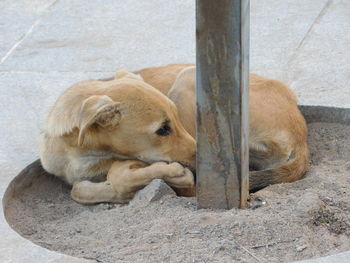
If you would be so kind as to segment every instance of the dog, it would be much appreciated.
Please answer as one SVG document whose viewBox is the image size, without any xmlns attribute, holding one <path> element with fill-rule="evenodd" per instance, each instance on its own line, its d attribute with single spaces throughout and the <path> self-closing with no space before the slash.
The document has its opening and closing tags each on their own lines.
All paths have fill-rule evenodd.
<svg viewBox="0 0 350 263">
<path fill-rule="evenodd" d="M 188 64 L 179 64 L 162 67 L 150 68 L 133 73 L 121 71 L 115 77 L 104 81 L 90 81 L 81 83 L 66 91 L 58 100 L 47 118 L 44 132 L 41 139 L 41 162 L 47 171 L 56 175 L 73 186 L 71 196 L 75 201 L 85 204 L 104 202 L 127 202 L 134 196 L 135 192 L 156 178 L 162 178 L 175 189 L 177 194 L 184 196 L 194 196 L 196 192 L 192 172 L 180 164 L 194 168 L 195 160 L 195 141 L 196 97 L 195 66 Z M 255 191 L 271 184 L 291 182 L 301 179 L 308 170 L 309 156 L 307 144 L 307 128 L 306 123 L 298 108 L 295 95 L 286 85 L 278 81 L 266 79 L 254 74 L 250 74 L 250 130 L 249 145 L 250 167 L 250 191 Z M 169 130 L 173 131 L 176 125 L 180 137 L 166 141 L 164 148 L 156 143 L 149 143 L 155 138 L 169 136 Z M 171 110 L 167 112 L 167 119 L 151 116 L 152 121 L 144 119 L 150 109 L 163 112 L 170 105 Z M 107 173 L 107 179 L 100 182 L 94 182 L 99 176 Z M 139 95 L 146 91 L 148 96 Z M 165 103 L 160 105 L 159 100 Z"/>
<path fill-rule="evenodd" d="M 153 87 L 142 80 L 139 75 L 125 71 L 118 71 L 116 77 L 108 81 L 91 80 L 79 83 L 67 90 L 59 97 L 46 119 L 40 141 L 40 158 L 43 168 L 48 172 L 53 174 L 72 186 L 71 197 L 76 201 L 83 204 L 90 204 L 102 202 L 111 202 L 124 203 L 132 199 L 136 191 L 147 185 L 154 179 L 162 179 L 175 189 L 192 189 L 194 185 L 194 178 L 190 169 L 194 170 L 196 154 L 196 143 L 193 137 L 186 131 L 181 122 L 175 105 L 169 98 Z"/>
<path fill-rule="evenodd" d="M 298 109 L 296 97 L 290 88 L 281 82 L 264 78 L 255 74 L 250 74 L 250 105 L 249 166 L 250 170 L 249 177 L 250 191 L 255 191 L 272 184 L 293 182 L 302 178 L 308 170 L 309 162 L 309 154 L 307 142 L 307 127 L 306 122 L 299 109 Z M 176 64 L 167 66 L 145 69 L 137 72 L 145 81 L 165 94 L 174 102 L 178 109 L 180 119 L 185 128 L 191 136 L 196 137 L 196 69 L 194 65 L 184 64 Z M 182 189 L 184 195 L 193 195 L 195 190 Z"/>
</svg>

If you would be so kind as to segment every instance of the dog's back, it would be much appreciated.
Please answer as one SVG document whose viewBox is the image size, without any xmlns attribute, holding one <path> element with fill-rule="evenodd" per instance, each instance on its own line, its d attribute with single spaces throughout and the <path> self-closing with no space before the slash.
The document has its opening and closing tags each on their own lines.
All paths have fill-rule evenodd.
<svg viewBox="0 0 350 263">
<path fill-rule="evenodd" d="M 270 80 L 254 74 L 250 74 L 250 135 L 249 139 L 250 157 L 250 190 L 258 189 L 273 183 L 290 182 L 300 179 L 304 175 L 308 168 L 309 157 L 307 143 L 307 128 L 306 123 L 298 108 L 296 98 L 293 92 L 284 84 L 275 80 Z M 149 81 L 149 76 L 153 76 L 150 81 L 157 84 L 158 86 L 164 84 L 163 91 L 168 90 L 168 95 L 174 102 L 177 105 L 180 117 L 185 127 L 191 135 L 195 137 L 196 112 L 195 103 L 196 98 L 195 89 L 195 66 L 182 65 L 182 69 L 177 77 L 174 81 L 172 88 L 168 89 L 170 79 L 164 79 L 167 75 L 172 76 L 170 73 L 164 75 L 164 72 L 171 71 L 179 72 L 180 64 L 175 67 L 170 65 L 160 68 L 155 68 L 147 69 L 147 74 L 143 74 L 144 70 L 139 72 L 146 82 Z M 163 73 L 157 74 L 158 70 Z M 158 76 L 157 80 L 154 79 Z"/>
</svg>

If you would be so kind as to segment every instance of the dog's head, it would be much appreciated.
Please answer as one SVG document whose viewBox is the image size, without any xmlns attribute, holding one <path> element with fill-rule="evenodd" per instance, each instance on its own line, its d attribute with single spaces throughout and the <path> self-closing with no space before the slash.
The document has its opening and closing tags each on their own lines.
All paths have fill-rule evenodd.
<svg viewBox="0 0 350 263">
<path fill-rule="evenodd" d="M 94 95 L 90 95 L 82 101 L 79 109 L 77 122 L 79 130 L 78 135 L 78 143 L 79 147 L 91 148 L 102 148 L 112 152 L 151 163 L 156 161 L 179 162 L 191 168 L 195 168 L 195 159 L 196 143 L 192 136 L 190 136 L 181 123 L 176 107 L 173 102 L 160 92 L 155 89 L 144 82 L 140 76 L 127 72 L 119 72 L 116 78 L 111 80 L 109 84 L 104 83 L 103 89 L 97 85 L 94 90 Z"/>
</svg>

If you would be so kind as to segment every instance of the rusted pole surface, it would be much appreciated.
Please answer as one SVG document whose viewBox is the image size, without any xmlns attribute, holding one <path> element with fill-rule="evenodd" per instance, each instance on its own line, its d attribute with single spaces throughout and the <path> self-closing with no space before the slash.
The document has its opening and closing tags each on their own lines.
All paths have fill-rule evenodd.
<svg viewBox="0 0 350 263">
<path fill-rule="evenodd" d="M 240 207 L 245 207 L 249 188 L 249 154 L 248 150 L 249 104 L 249 0 L 197 0 L 196 14 L 197 32 L 197 143 L 197 199 L 199 208 L 211 208 L 228 209 Z"/>
</svg>

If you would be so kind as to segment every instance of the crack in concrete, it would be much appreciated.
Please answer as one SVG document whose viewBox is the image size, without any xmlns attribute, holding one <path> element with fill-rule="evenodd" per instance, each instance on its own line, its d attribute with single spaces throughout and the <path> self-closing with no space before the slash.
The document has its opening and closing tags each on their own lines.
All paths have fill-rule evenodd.
<svg viewBox="0 0 350 263">
<path fill-rule="evenodd" d="M 30 27 L 20 38 L 7 52 L 1 59 L 0 61 L 0 65 L 1 65 L 11 56 L 21 43 L 23 43 L 29 36 L 33 31 L 42 21 L 49 13 L 52 10 L 53 6 L 60 0 L 56 0 L 53 2 L 43 11 L 39 17 Z"/>
<path fill-rule="evenodd" d="M 297 56 L 298 52 L 304 45 L 304 44 L 309 37 L 314 28 L 322 19 L 327 12 L 331 5 L 333 5 L 333 0 L 328 0 L 323 7 L 311 25 L 301 41 L 300 42 L 294 51 L 291 57 L 288 61 L 285 68 L 288 68 L 290 64 L 294 61 Z"/>
</svg>

